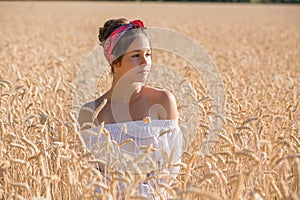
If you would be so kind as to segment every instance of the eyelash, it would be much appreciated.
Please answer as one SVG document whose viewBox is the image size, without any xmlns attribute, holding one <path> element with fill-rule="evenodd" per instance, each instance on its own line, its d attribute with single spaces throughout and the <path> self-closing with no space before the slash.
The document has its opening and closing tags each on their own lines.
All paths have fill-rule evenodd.
<svg viewBox="0 0 300 200">
<path fill-rule="evenodd" d="M 140 54 L 135 54 L 137 55 L 133 55 L 132 57 L 139 57 Z M 145 55 L 150 56 L 151 56 L 151 53 L 148 53 Z"/>
</svg>

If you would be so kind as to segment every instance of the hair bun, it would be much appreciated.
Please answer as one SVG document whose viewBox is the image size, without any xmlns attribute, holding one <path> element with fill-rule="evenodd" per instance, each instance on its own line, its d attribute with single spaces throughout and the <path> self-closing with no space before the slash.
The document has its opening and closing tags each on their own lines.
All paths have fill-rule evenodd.
<svg viewBox="0 0 300 200">
<path fill-rule="evenodd" d="M 101 44 L 102 46 L 104 41 L 105 43 L 105 41 L 113 31 L 122 25 L 128 23 L 128 20 L 124 18 L 119 18 L 121 19 L 112 19 L 105 22 L 104 26 L 99 28 L 99 33 L 98 38 Z"/>
</svg>

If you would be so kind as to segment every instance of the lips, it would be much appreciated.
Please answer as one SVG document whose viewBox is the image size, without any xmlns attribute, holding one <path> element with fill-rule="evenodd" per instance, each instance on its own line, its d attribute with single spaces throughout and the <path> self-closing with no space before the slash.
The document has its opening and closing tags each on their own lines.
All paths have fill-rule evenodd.
<svg viewBox="0 0 300 200">
<path fill-rule="evenodd" d="M 141 70 L 143 71 L 139 71 L 139 73 L 149 73 L 151 71 L 147 70 Z"/>
</svg>

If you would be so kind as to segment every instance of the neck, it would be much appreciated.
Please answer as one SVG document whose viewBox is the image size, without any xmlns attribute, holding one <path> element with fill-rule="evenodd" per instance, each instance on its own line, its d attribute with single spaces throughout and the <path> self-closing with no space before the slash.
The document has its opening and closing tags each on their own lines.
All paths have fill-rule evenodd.
<svg viewBox="0 0 300 200">
<path fill-rule="evenodd" d="M 111 102 L 128 103 L 134 100 L 140 93 L 144 84 L 145 83 L 139 82 L 130 82 L 122 81 L 114 79 L 112 83 L 112 86 L 107 95 L 108 102 L 109 101 Z"/>
</svg>

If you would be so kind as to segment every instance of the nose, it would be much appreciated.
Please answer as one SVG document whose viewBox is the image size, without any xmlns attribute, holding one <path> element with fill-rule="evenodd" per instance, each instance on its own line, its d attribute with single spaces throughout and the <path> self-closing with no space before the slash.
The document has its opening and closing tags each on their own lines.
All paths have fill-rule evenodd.
<svg viewBox="0 0 300 200">
<path fill-rule="evenodd" d="M 148 66 L 146 65 L 150 64 L 151 60 L 149 59 L 152 59 L 146 56 L 148 55 L 145 54 L 142 56 L 141 57 L 140 65 L 143 66 Z"/>
</svg>

